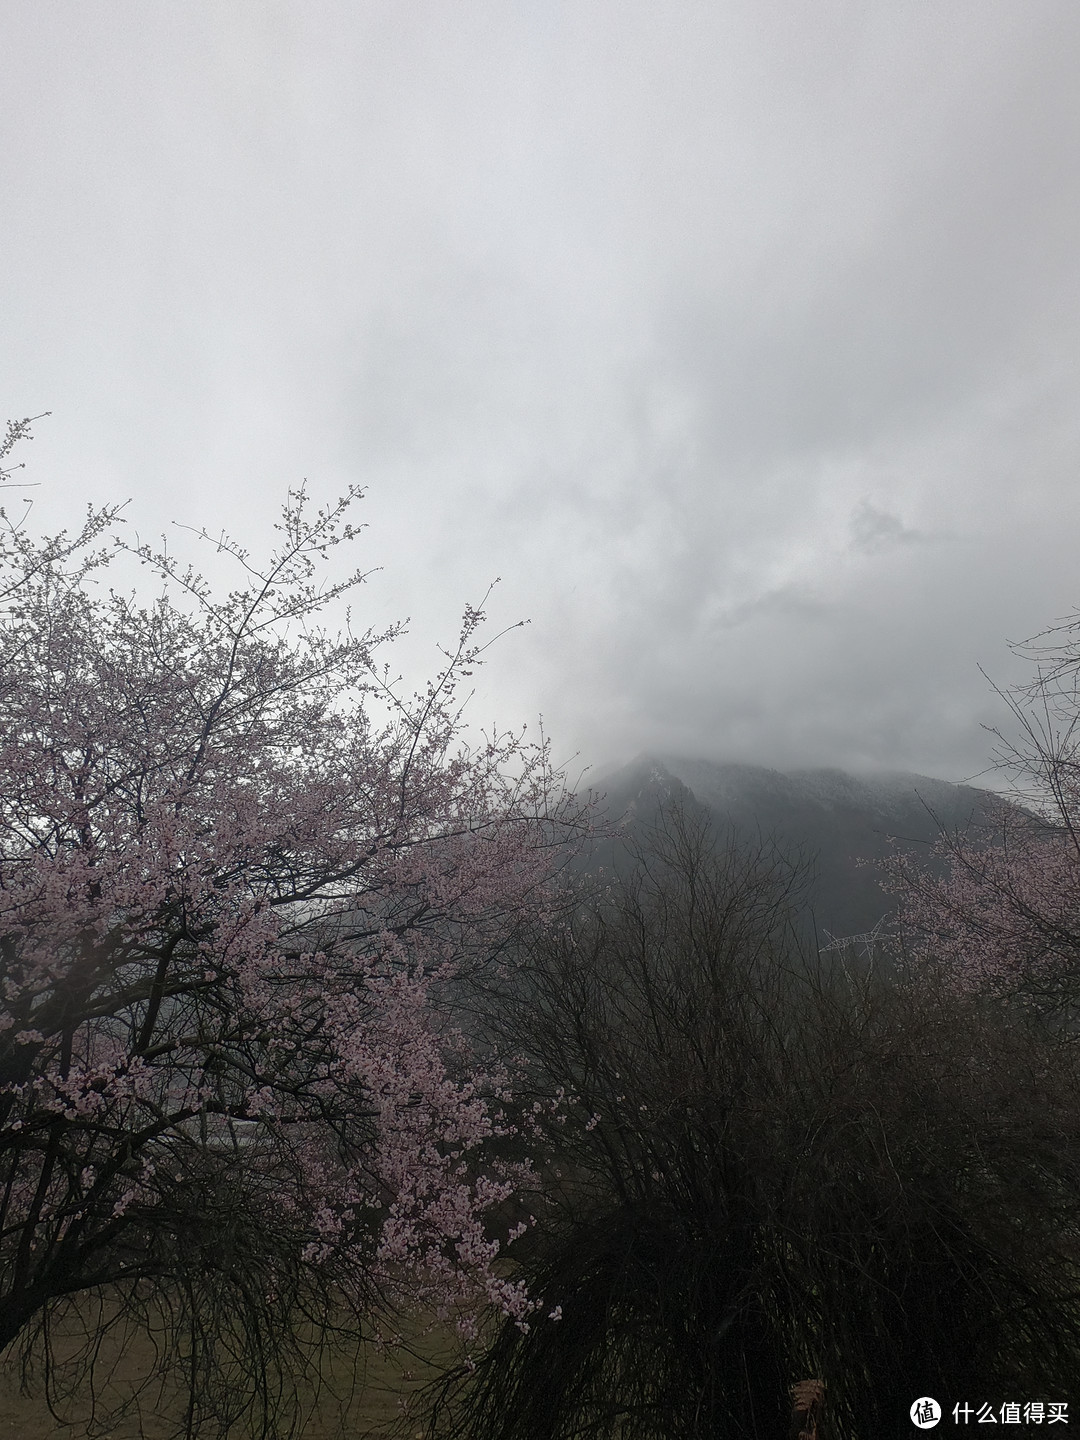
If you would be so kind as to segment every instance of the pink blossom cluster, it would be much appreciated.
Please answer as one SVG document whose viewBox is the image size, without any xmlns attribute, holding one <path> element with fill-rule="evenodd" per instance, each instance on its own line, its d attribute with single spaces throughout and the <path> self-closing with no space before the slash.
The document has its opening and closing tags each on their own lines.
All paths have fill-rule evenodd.
<svg viewBox="0 0 1080 1440">
<path fill-rule="evenodd" d="M 220 601 L 196 573 L 143 546 L 130 551 L 162 581 L 163 591 L 149 603 L 94 587 L 107 554 L 89 549 L 115 514 L 93 515 L 78 538 L 35 542 L 10 525 L 0 552 L 6 610 L 0 622 L 0 1305 L 0 1347 L 16 1334 L 45 1296 L 139 1272 L 157 1224 L 217 1174 L 294 1226 L 304 1265 L 330 1267 L 344 1292 L 377 1282 L 449 1306 L 483 1295 L 524 1324 L 535 1302 L 497 1272 L 500 1242 L 491 1225 L 521 1177 L 520 1167 L 489 1159 L 490 1140 L 506 1130 L 507 1077 L 475 1064 L 438 1005 L 461 964 L 482 963 L 516 922 L 547 910 L 553 861 L 588 821 L 551 769 L 546 748 L 498 735 L 471 749 L 462 740 L 458 687 L 479 659 L 480 610 L 467 611 L 457 645 L 425 692 L 403 697 L 375 662 L 376 647 L 397 632 L 330 637 L 314 625 L 320 608 L 363 577 L 320 588 L 312 576 L 331 550 L 356 533 L 343 519 L 354 494 L 311 517 L 301 492 L 284 509 L 280 550 L 263 566 L 229 540 L 216 541 L 242 568 L 241 587 Z"/>
<path fill-rule="evenodd" d="M 903 857 L 892 864 L 892 886 L 900 895 L 902 920 L 910 953 L 943 963 L 963 988 L 989 984 L 994 988 L 1050 984 L 1080 973 L 1080 855 L 1070 834 L 1025 815 L 1005 811 L 994 839 L 982 834 L 944 836 L 935 849 L 945 874 L 939 876 Z"/>
<path fill-rule="evenodd" d="M 1080 974 L 1080 751 L 1077 740 L 1080 717 L 1080 621 L 1073 620 L 1013 649 L 1037 663 L 1036 679 L 1002 695 L 1016 722 L 1018 739 L 1010 742 L 997 733 L 1000 766 L 1013 774 L 1017 803 L 997 802 L 982 825 L 941 835 L 930 866 L 898 854 L 887 868 L 886 888 L 897 895 L 908 958 L 937 964 L 960 988 L 1023 994 L 1037 1003 L 1057 1006 L 1075 994 Z"/>
</svg>

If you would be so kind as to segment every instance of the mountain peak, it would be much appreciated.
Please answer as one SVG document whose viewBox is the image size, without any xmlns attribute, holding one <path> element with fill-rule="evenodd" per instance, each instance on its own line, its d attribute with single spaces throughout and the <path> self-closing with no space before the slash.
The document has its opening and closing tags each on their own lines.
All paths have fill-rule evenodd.
<svg viewBox="0 0 1080 1440">
<path fill-rule="evenodd" d="M 782 770 L 757 765 L 643 753 L 623 767 L 608 772 L 604 783 L 608 812 L 628 827 L 654 820 L 661 807 L 674 801 L 707 814 L 721 834 L 746 837 L 763 836 L 792 851 L 814 857 L 813 906 L 818 927 L 838 936 L 867 933 L 892 911 L 892 903 L 881 887 L 879 863 L 899 845 L 927 856 L 939 833 L 988 822 L 1006 801 L 992 792 L 899 770 L 858 776 L 834 767 Z"/>
</svg>

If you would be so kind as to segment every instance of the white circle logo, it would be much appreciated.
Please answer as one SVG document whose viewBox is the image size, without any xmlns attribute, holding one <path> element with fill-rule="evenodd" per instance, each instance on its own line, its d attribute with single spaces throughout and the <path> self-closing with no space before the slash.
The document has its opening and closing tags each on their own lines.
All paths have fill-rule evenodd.
<svg viewBox="0 0 1080 1440">
<path fill-rule="evenodd" d="M 940 1404 L 931 1397 L 921 1397 L 912 1404 L 909 1412 L 912 1423 L 917 1427 L 922 1429 L 934 1427 L 940 1422 L 942 1412 Z"/>
</svg>

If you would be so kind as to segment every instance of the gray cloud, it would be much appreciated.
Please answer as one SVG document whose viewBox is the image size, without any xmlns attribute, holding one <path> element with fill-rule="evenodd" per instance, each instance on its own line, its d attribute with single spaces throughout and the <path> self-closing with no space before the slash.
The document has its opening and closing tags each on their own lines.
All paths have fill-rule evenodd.
<svg viewBox="0 0 1080 1440">
<path fill-rule="evenodd" d="M 377 0 L 155 7 L 115 0 L 89 14 L 45 0 L 8 16 L 0 101 L 9 142 L 0 157 L 8 216 L 0 296 L 12 340 L 0 357 L 8 413 L 54 412 L 30 450 L 42 523 L 66 524 L 87 499 L 134 498 L 130 514 L 150 534 L 175 519 L 267 538 L 275 502 L 304 474 L 319 495 L 366 482 L 371 618 L 415 617 L 400 663 L 420 675 L 461 608 L 501 573 L 492 622 L 534 621 L 497 646 L 477 692 L 478 718 L 511 722 L 543 711 L 559 751 L 597 760 L 647 747 L 777 763 L 905 765 L 952 777 L 981 769 L 996 710 L 976 663 L 1004 681 L 1016 674 L 1003 637 L 1036 631 L 1074 606 L 1080 443 L 1080 106 L 1074 81 L 1080 13 L 1068 0 L 954 0 L 945 8 L 830 0 L 812 7 L 553 0 L 542 7 Z"/>
<path fill-rule="evenodd" d="M 932 537 L 920 530 L 906 526 L 900 517 L 876 506 L 864 498 L 851 514 L 852 543 L 858 549 L 872 554 L 895 546 L 924 543 Z"/>
</svg>

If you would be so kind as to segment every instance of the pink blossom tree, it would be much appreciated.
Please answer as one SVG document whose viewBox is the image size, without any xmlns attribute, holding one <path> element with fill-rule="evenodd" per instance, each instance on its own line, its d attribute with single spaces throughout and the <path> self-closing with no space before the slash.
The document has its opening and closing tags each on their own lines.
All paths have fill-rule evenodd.
<svg viewBox="0 0 1080 1440">
<path fill-rule="evenodd" d="M 923 866 L 909 856 L 898 856 L 890 865 L 888 887 L 898 895 L 905 946 L 910 960 L 942 966 L 960 987 L 1022 997 L 1041 1011 L 1073 1006 L 1080 992 L 1080 616 L 1071 620 L 1013 648 L 1036 667 L 1032 681 L 1000 693 L 1012 713 L 1015 739 L 996 731 L 995 761 L 1011 777 L 1015 803 L 1003 799 L 991 821 L 965 832 L 943 833 L 935 848 L 936 866 Z"/>
<path fill-rule="evenodd" d="M 302 490 L 289 494 L 275 553 L 263 564 L 226 536 L 212 542 L 242 576 L 225 598 L 164 550 L 118 544 L 161 581 L 150 602 L 99 587 L 113 552 L 95 545 L 120 518 L 115 509 L 92 512 L 78 535 L 36 541 L 6 517 L 0 547 L 0 973 L 0 1349 L 75 1314 L 91 1329 L 119 1321 L 161 1325 L 189 1383 L 188 1434 L 238 1420 L 269 1427 L 274 1389 L 308 1337 L 402 1295 L 443 1310 L 479 1295 L 525 1324 L 533 1301 L 499 1272 L 498 1214 L 518 1178 L 506 1139 L 506 1078 L 475 1062 L 440 1006 L 462 966 L 488 962 L 520 921 L 545 909 L 554 862 L 587 822 L 540 747 L 503 735 L 471 748 L 463 742 L 460 687 L 480 657 L 481 610 L 471 608 L 440 672 L 422 693 L 405 696 L 375 655 L 397 632 L 331 635 L 317 625 L 321 610 L 363 580 L 360 573 L 320 587 L 316 568 L 357 533 L 345 517 L 359 491 L 312 515 Z M 27 430 L 10 426 L 4 454 Z"/>
</svg>

